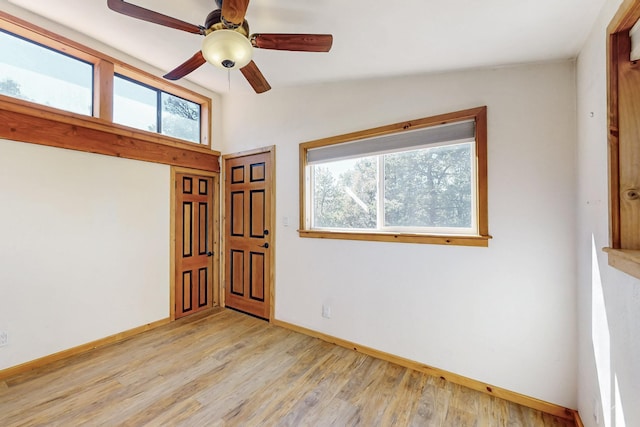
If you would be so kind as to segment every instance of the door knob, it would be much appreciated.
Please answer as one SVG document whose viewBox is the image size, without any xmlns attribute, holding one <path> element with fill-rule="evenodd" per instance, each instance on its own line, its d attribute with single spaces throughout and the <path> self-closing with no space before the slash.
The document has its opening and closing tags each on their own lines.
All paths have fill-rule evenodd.
<svg viewBox="0 0 640 427">
<path fill-rule="evenodd" d="M 258 245 L 261 247 L 267 249 L 265 248 L 269 248 L 269 243 L 265 243 L 262 245 Z"/>
<path fill-rule="evenodd" d="M 209 257 L 213 256 L 213 252 L 209 251 L 205 254 Z"/>
<path fill-rule="evenodd" d="M 264 235 L 269 235 L 269 230 L 265 229 L 264 231 Z"/>
</svg>

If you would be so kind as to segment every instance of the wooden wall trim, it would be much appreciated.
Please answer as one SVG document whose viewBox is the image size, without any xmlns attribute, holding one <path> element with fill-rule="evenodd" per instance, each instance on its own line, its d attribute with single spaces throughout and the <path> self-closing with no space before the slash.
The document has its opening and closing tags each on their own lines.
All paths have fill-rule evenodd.
<svg viewBox="0 0 640 427">
<path fill-rule="evenodd" d="M 286 322 L 275 319 L 271 323 L 278 326 L 311 336 L 336 345 L 354 350 L 361 353 L 430 375 L 439 377 L 447 381 L 518 404 L 569 420 L 575 420 L 575 410 L 527 396 L 460 375 L 381 351 L 322 333 Z"/>
<path fill-rule="evenodd" d="M 101 119 L 69 113 L 60 113 L 54 109 L 7 97 L 0 95 L 0 138 L 17 141 L 106 155 L 215 172 L 220 172 L 219 160 L 220 153 L 211 150 L 207 147 L 186 144 L 174 138 L 137 130 L 107 122 Z"/>
<path fill-rule="evenodd" d="M 6 369 L 0 370 L 0 381 L 10 377 L 24 373 L 64 359 L 90 351 L 106 345 L 115 343 L 147 331 L 169 323 L 171 319 L 167 318 L 150 323 L 122 332 L 72 348 L 65 350 L 40 358 L 18 365 Z"/>
<path fill-rule="evenodd" d="M 640 238 L 637 231 L 640 226 L 640 199 L 639 195 L 640 181 L 638 174 L 638 161 L 640 157 L 640 127 L 637 121 L 637 112 L 640 105 L 640 78 L 638 61 L 630 61 L 631 41 L 629 30 L 640 18 L 640 0 L 624 0 L 608 26 L 607 55 L 608 104 L 608 156 L 609 178 L 609 208 L 610 248 L 603 248 L 608 254 L 609 265 L 635 277 L 640 279 Z"/>
<path fill-rule="evenodd" d="M 576 427 L 584 427 L 584 425 L 582 421 L 578 411 L 574 411 L 574 422 Z"/>
<path fill-rule="evenodd" d="M 615 15 L 610 22 L 607 30 L 609 34 L 624 31 L 628 31 L 640 18 L 640 4 L 635 0 L 623 0 L 623 1 Z"/>
</svg>

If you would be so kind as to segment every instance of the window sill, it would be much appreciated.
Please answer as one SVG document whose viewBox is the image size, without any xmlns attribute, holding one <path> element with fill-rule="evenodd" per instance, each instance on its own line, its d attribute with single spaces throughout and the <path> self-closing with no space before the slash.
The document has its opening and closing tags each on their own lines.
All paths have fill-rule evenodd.
<svg viewBox="0 0 640 427">
<path fill-rule="evenodd" d="M 608 261 L 609 265 L 626 273 L 636 278 L 640 279 L 640 250 L 616 249 L 607 247 L 602 249 L 608 254 Z"/>
<path fill-rule="evenodd" d="M 352 240 L 371 241 L 394 242 L 410 243 L 433 244 L 456 246 L 488 247 L 488 240 L 492 238 L 491 236 L 471 236 L 449 235 L 432 235 L 410 234 L 378 233 L 362 232 L 345 232 L 318 230 L 298 230 L 299 236 L 306 238 L 316 238 L 333 239 Z"/>
</svg>

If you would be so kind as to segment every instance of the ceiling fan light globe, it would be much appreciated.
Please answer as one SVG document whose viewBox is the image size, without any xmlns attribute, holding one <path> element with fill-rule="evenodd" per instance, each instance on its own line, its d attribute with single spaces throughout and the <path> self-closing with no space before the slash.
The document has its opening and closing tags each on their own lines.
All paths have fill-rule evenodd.
<svg viewBox="0 0 640 427">
<path fill-rule="evenodd" d="M 252 46 L 249 40 L 244 35 L 232 30 L 216 30 L 207 35 L 203 40 L 202 49 L 202 53 L 206 61 L 217 67 L 224 69 L 235 69 L 242 68 L 248 64 L 252 58 Z"/>
</svg>

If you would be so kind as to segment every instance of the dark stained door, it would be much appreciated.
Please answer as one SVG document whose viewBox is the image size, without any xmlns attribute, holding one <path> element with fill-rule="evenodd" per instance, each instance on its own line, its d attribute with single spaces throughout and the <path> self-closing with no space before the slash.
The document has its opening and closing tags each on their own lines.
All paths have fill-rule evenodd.
<svg viewBox="0 0 640 427">
<path fill-rule="evenodd" d="M 210 177 L 179 173 L 176 176 L 176 238 L 175 317 L 177 318 L 200 311 L 213 305 L 213 284 L 214 272 L 213 259 L 214 195 L 214 180 Z"/>
<path fill-rule="evenodd" d="M 272 235 L 269 226 L 271 219 L 272 164 L 270 152 L 261 153 L 225 159 L 225 305 L 232 308 L 266 319 L 270 318 L 271 290 L 270 280 L 272 244 Z"/>
</svg>

